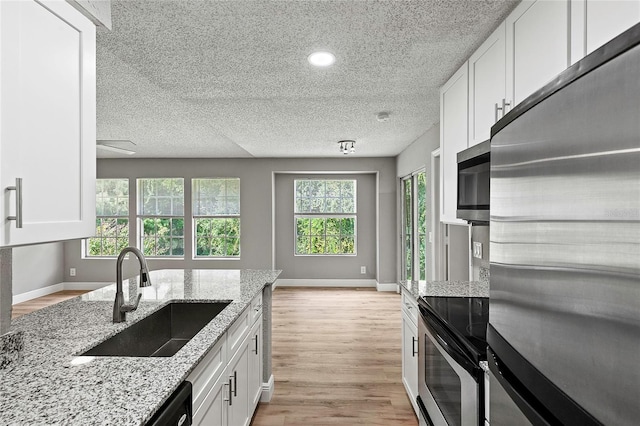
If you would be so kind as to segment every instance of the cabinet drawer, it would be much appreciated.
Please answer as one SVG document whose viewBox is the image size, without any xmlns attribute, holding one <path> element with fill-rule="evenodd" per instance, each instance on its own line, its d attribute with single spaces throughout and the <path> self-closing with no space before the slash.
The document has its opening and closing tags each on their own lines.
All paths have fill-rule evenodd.
<svg viewBox="0 0 640 426">
<path fill-rule="evenodd" d="M 412 321 L 417 327 L 418 315 L 417 301 L 414 299 L 412 295 L 408 294 L 403 289 L 401 301 L 403 310 Z"/>
<path fill-rule="evenodd" d="M 198 364 L 194 370 L 190 374 L 187 379 L 193 386 L 193 402 L 194 412 L 198 409 L 210 389 L 223 372 L 227 365 L 226 338 L 226 333 L 220 339 Z"/>
<path fill-rule="evenodd" d="M 262 313 L 262 294 L 261 292 L 252 300 L 250 310 L 251 320 L 251 324 L 252 324 L 259 318 Z"/>
<path fill-rule="evenodd" d="M 249 324 L 251 310 L 247 307 L 231 326 L 227 332 L 227 351 L 228 359 L 231 359 L 240 347 L 247 335 L 248 335 L 250 323 Z"/>
</svg>

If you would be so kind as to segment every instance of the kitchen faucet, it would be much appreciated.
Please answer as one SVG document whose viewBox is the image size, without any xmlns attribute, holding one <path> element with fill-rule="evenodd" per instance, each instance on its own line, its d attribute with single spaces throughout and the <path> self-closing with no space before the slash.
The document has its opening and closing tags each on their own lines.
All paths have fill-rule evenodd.
<svg viewBox="0 0 640 426">
<path fill-rule="evenodd" d="M 122 270 L 122 264 L 127 253 L 133 253 L 137 258 L 140 264 L 140 278 L 139 287 L 147 287 L 151 285 L 149 272 L 145 257 L 141 251 L 134 247 L 125 247 L 120 253 L 117 259 L 116 266 L 116 294 L 113 311 L 113 322 L 116 323 L 124 322 L 126 319 L 126 313 L 137 309 L 142 294 L 139 293 L 135 303 L 135 304 L 124 305 Z"/>
</svg>

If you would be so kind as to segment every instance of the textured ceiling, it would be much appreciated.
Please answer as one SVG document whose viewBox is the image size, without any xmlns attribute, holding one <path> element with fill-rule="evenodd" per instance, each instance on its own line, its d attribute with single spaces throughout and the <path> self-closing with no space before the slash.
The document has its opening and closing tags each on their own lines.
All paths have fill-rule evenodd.
<svg viewBox="0 0 640 426">
<path fill-rule="evenodd" d="M 394 156 L 439 121 L 439 88 L 519 1 L 452 0 L 342 1 L 196 1 L 192 0 L 156 1 L 125 0 L 112 2 L 113 31 L 98 30 L 97 75 L 98 139 L 129 139 L 137 145 L 135 157 L 340 157 L 337 140 L 356 139 L 357 157 Z M 330 50 L 336 57 L 336 64 L 323 70 L 310 66 L 305 58 L 315 50 Z M 391 113 L 389 122 L 377 122 L 376 113 L 383 111 Z M 120 155 L 99 150 L 99 157 L 116 157 Z"/>
</svg>

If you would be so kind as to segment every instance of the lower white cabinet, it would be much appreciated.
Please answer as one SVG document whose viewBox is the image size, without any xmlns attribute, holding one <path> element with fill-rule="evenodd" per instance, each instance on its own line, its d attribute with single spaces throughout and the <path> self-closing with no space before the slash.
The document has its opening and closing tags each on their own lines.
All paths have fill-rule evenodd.
<svg viewBox="0 0 640 426">
<path fill-rule="evenodd" d="M 259 294 L 245 311 L 238 318 L 187 378 L 193 385 L 193 424 L 204 426 L 248 426 L 261 396 L 262 386 L 262 313 L 261 294 Z M 250 329 L 246 324 L 252 324 Z"/>
<path fill-rule="evenodd" d="M 262 316 L 260 315 L 253 326 L 249 335 L 248 345 L 249 349 L 249 382 L 248 386 L 249 394 L 249 401 L 250 407 L 256 407 L 260 400 L 262 392 L 263 359 L 262 342 L 263 331 L 262 324 Z"/>
<path fill-rule="evenodd" d="M 248 365 L 248 341 L 245 342 L 231 360 L 227 372 L 227 376 L 229 381 L 228 426 L 245 426 L 249 424 L 253 411 L 249 412 Z"/>
<path fill-rule="evenodd" d="M 411 311 L 417 311 L 417 306 L 414 301 L 410 302 L 404 302 L 410 297 L 403 297 L 402 314 L 402 380 L 409 399 L 410 399 L 416 415 L 419 416 L 419 412 L 416 399 L 418 395 L 418 356 L 417 325 Z"/>
</svg>

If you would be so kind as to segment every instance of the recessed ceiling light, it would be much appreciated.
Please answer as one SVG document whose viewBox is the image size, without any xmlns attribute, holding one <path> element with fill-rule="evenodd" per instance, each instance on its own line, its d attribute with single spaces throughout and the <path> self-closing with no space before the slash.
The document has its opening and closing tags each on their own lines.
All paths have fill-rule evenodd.
<svg viewBox="0 0 640 426">
<path fill-rule="evenodd" d="M 319 51 L 313 53 L 308 56 L 309 63 L 315 66 L 322 67 L 327 67 L 331 65 L 335 62 L 335 57 L 332 53 L 324 51 Z"/>
</svg>

